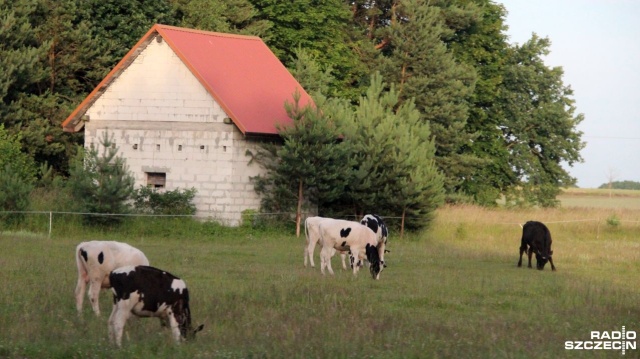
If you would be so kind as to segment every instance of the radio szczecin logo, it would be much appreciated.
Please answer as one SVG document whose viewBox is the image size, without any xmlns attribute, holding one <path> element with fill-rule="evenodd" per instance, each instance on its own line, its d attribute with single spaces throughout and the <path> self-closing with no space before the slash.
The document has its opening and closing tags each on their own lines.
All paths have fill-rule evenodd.
<svg viewBox="0 0 640 359">
<path fill-rule="evenodd" d="M 636 343 L 637 333 L 634 331 L 626 331 L 624 325 L 620 331 L 590 331 L 590 340 L 574 341 L 565 341 L 564 346 L 566 350 L 621 350 L 621 354 L 624 355 L 626 350 L 637 349 L 637 341 Z"/>
</svg>

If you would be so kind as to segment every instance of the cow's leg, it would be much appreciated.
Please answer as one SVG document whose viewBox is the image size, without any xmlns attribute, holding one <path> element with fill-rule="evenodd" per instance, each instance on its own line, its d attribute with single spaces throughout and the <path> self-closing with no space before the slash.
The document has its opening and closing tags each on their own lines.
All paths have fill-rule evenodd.
<svg viewBox="0 0 640 359">
<path fill-rule="evenodd" d="M 177 321 L 175 317 L 175 314 L 171 311 L 169 311 L 167 316 L 166 319 L 169 324 L 174 340 L 176 343 L 180 343 L 181 339 L 181 335 L 178 322 Z"/>
<path fill-rule="evenodd" d="M 324 274 L 324 269 L 327 268 L 330 274 L 334 276 L 334 273 L 331 266 L 331 258 L 332 254 L 331 252 L 333 248 L 329 247 L 323 246 L 320 254 L 321 256 L 321 273 Z"/>
<path fill-rule="evenodd" d="M 519 250 L 520 255 L 519 260 L 517 266 L 520 267 L 522 266 L 522 257 L 523 255 L 526 251 L 526 246 L 522 245 L 521 246 Z"/>
<path fill-rule="evenodd" d="M 549 263 L 551 264 L 552 271 L 555 271 L 556 269 L 553 263 L 552 257 L 550 255 L 549 259 Z"/>
<path fill-rule="evenodd" d="M 377 247 L 380 260 L 381 264 L 384 264 L 384 256 L 386 248 L 386 243 L 384 242 L 380 242 Z"/>
<path fill-rule="evenodd" d="M 90 282 L 88 294 L 89 299 L 91 303 L 94 313 L 98 316 L 100 316 L 99 301 L 99 293 L 101 289 L 101 285 L 102 281 L 101 279 L 97 279 L 97 280 L 92 279 Z"/>
<path fill-rule="evenodd" d="M 360 267 L 359 265 L 360 257 L 358 249 L 351 248 L 350 254 L 350 258 L 352 265 L 353 274 L 356 275 Z"/>
<path fill-rule="evenodd" d="M 533 249 L 530 247 L 527 252 L 528 258 L 528 268 L 532 268 L 531 260 L 532 260 Z"/>
<path fill-rule="evenodd" d="M 86 285 L 89 279 L 79 273 L 77 285 L 75 289 L 75 292 L 76 306 L 78 314 L 81 314 L 82 310 L 83 302 L 86 289 Z"/>
<path fill-rule="evenodd" d="M 346 253 L 342 251 L 340 253 L 341 257 L 342 265 L 343 270 L 347 270 L 346 261 L 346 259 L 347 253 Z"/>
<path fill-rule="evenodd" d="M 314 268 L 315 268 L 314 257 L 314 253 L 317 242 L 317 240 L 313 240 L 313 238 L 308 245 L 307 250 L 308 253 L 307 253 L 311 267 Z"/>
<path fill-rule="evenodd" d="M 109 332 L 110 340 L 115 343 L 118 347 L 121 347 L 124 327 L 130 315 L 130 311 L 127 307 L 127 302 L 121 301 L 113 305 L 113 310 L 110 316 L 109 321 Z"/>
</svg>

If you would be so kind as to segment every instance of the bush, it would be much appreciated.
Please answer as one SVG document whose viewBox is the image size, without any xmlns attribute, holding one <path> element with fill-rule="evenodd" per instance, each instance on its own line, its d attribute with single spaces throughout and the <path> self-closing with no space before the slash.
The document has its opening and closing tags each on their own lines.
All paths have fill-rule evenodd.
<svg viewBox="0 0 640 359">
<path fill-rule="evenodd" d="M 12 170 L 11 166 L 8 164 L 0 168 L 0 210 L 5 211 L 24 211 L 28 209 L 29 205 L 29 195 L 32 189 L 32 185 L 23 178 L 17 173 Z M 21 213 L 8 213 L 0 215 L 3 221 L 8 222 L 17 222 L 25 215 Z"/>
<path fill-rule="evenodd" d="M 135 210 L 140 213 L 162 215 L 195 215 L 196 209 L 193 200 L 197 191 L 195 188 L 187 189 L 177 189 L 170 191 L 165 191 L 161 192 L 149 187 L 141 187 L 133 192 L 133 197 Z"/>
</svg>

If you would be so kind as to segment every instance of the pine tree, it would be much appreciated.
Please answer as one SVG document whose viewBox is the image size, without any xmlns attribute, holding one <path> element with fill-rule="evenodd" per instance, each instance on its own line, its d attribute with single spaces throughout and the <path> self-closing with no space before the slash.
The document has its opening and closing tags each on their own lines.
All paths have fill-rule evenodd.
<svg viewBox="0 0 640 359">
<path fill-rule="evenodd" d="M 381 58 L 380 71 L 386 81 L 397 84 L 397 90 L 401 101 L 412 99 L 424 122 L 428 123 L 436 142 L 436 164 L 445 176 L 445 187 L 449 193 L 454 193 L 461 182 L 480 162 L 473 153 L 465 153 L 462 149 L 470 144 L 477 134 L 467 132 L 468 101 L 473 91 L 476 76 L 473 68 L 457 62 L 442 40 L 442 36 L 446 31 L 439 8 L 416 0 L 404 0 L 394 5 L 390 25 L 379 32 L 385 34 L 380 50 Z"/>
<path fill-rule="evenodd" d="M 399 96 L 392 84 L 389 90 L 379 74 L 371 76 L 371 84 L 366 93 L 360 100 L 350 120 L 350 128 L 345 130 L 345 140 L 352 144 L 356 160 L 354 178 L 348 186 L 348 196 L 353 206 L 353 213 L 359 217 L 366 213 L 386 213 L 402 215 L 403 223 L 412 228 L 421 228 L 428 225 L 434 210 L 442 203 L 443 178 L 434 163 L 435 143 L 432 138 L 428 123 L 424 123 L 412 100 L 400 103 Z"/>
<path fill-rule="evenodd" d="M 109 135 L 105 133 L 100 142 L 99 148 L 93 145 L 86 151 L 80 150 L 78 155 L 74 159 L 69 180 L 69 184 L 73 196 L 80 210 L 85 213 L 110 214 L 121 214 L 130 212 L 127 202 L 131 197 L 134 190 L 134 178 L 128 171 L 125 160 L 117 155 L 118 151 Z M 95 216 L 87 215 L 84 220 L 90 224 L 108 225 L 121 223 L 122 217 L 117 216 Z"/>
<path fill-rule="evenodd" d="M 319 101 L 315 106 L 299 106 L 299 95 L 295 93 L 294 102 L 285 104 L 288 115 L 293 121 L 292 125 L 278 130 L 284 141 L 281 147 L 270 147 L 272 157 L 264 158 L 260 161 L 267 171 L 266 175 L 256 177 L 256 190 L 263 196 L 262 209 L 291 212 L 296 211 L 296 234 L 300 235 L 300 225 L 302 218 L 303 206 L 323 205 L 336 199 L 343 193 L 346 185 L 349 181 L 352 162 L 350 158 L 351 150 L 346 142 L 341 141 L 337 125 L 328 114 L 332 112 L 330 102 Z"/>
</svg>

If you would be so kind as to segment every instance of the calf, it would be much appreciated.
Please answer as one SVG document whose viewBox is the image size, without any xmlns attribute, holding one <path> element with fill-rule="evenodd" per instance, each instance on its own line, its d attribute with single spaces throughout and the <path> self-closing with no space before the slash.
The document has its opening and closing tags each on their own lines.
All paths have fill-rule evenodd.
<svg viewBox="0 0 640 359">
<path fill-rule="evenodd" d="M 380 272 L 383 270 L 377 248 L 377 238 L 374 232 L 369 228 L 359 223 L 344 220 L 330 219 L 326 219 L 319 223 L 320 242 L 322 246 L 321 255 L 321 271 L 324 275 L 325 268 L 328 268 L 330 274 L 334 274 L 331 265 L 331 257 L 335 250 L 342 251 L 349 251 L 351 264 L 355 276 L 360 266 L 360 262 L 362 258 L 366 258 L 370 263 L 369 269 L 371 274 L 374 279 L 379 279 Z"/>
<path fill-rule="evenodd" d="M 386 225 L 381 217 L 375 214 L 367 214 L 361 219 L 360 223 L 368 227 L 376 234 L 378 241 L 377 247 L 381 262 L 385 267 L 384 254 L 387 252 L 386 247 L 388 235 L 388 229 Z"/>
<path fill-rule="evenodd" d="M 552 258 L 553 252 L 551 249 L 552 240 L 550 232 L 546 226 L 543 223 L 535 221 L 530 221 L 524 224 L 520 248 L 520 256 L 518 264 L 518 268 L 522 266 L 522 257 L 523 253 L 527 252 L 528 258 L 528 267 L 532 269 L 531 261 L 532 255 L 535 251 L 536 257 L 537 270 L 543 270 L 548 260 L 551 265 L 552 271 L 556 271 Z"/>
<path fill-rule="evenodd" d="M 319 217 L 308 217 L 305 221 L 305 232 L 306 242 L 304 250 L 304 266 L 307 267 L 307 263 L 310 263 L 311 267 L 315 267 L 314 258 L 314 250 L 320 239 L 319 226 L 320 223 L 325 220 L 332 220 L 331 218 Z M 342 267 L 346 270 L 347 269 L 346 262 L 346 254 L 349 252 L 341 252 Z M 335 255 L 335 250 L 332 250 L 331 256 Z"/>
<path fill-rule="evenodd" d="M 149 265 L 149 262 L 144 253 L 128 244 L 114 241 L 90 241 L 80 243 L 76 248 L 75 254 L 78 273 L 78 279 L 75 291 L 76 305 L 79 314 L 82 312 L 83 300 L 86 288 L 86 284 L 90 283 L 87 294 L 90 300 L 93 310 L 96 315 L 100 316 L 99 301 L 99 293 L 101 288 L 109 288 L 108 276 L 110 272 L 119 267 L 130 265 Z"/>
<path fill-rule="evenodd" d="M 184 281 L 169 273 L 153 267 L 145 266 L 126 266 L 117 269 L 110 273 L 109 278 L 113 294 L 114 306 L 108 322 L 110 340 L 120 347 L 124 327 L 131 314 L 141 317 L 158 317 L 171 328 L 174 340 L 179 343 L 181 339 L 189 339 L 195 336 L 196 332 L 202 330 L 203 324 L 193 331 L 191 324 L 191 315 L 189 305 L 189 293 Z"/>
</svg>

